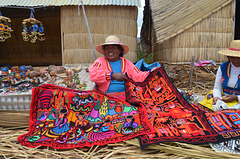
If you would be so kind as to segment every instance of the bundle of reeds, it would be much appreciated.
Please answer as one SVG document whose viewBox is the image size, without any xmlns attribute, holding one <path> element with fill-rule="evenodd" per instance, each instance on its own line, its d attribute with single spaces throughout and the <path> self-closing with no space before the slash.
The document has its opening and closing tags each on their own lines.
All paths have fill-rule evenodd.
<svg viewBox="0 0 240 159">
<path fill-rule="evenodd" d="M 31 112 L 27 111 L 10 111 L 0 110 L 0 127 L 7 127 L 5 128 L 16 127 L 14 128 L 18 127 L 19 128 L 24 127 L 28 127 L 29 123 L 29 113 Z"/>
</svg>

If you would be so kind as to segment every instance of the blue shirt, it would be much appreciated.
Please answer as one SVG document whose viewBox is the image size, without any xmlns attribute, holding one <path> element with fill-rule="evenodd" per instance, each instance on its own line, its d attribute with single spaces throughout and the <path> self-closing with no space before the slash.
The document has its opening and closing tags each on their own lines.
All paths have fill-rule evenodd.
<svg viewBox="0 0 240 159">
<path fill-rule="evenodd" d="M 110 83 L 107 93 L 116 92 L 125 92 L 125 82 L 123 81 L 112 80 Z M 109 61 L 110 64 L 113 71 L 113 73 L 122 73 L 121 70 L 121 58 L 120 60 L 113 62 Z"/>
</svg>

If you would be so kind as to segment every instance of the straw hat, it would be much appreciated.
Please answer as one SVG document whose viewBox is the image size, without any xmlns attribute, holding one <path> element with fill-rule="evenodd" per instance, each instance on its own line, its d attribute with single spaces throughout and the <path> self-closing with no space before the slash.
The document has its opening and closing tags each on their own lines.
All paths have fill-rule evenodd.
<svg viewBox="0 0 240 159">
<path fill-rule="evenodd" d="M 223 55 L 236 57 L 240 57 L 240 40 L 233 40 L 230 44 L 230 48 L 229 46 L 228 50 L 222 50 L 218 52 L 218 53 Z"/>
<path fill-rule="evenodd" d="M 120 40 L 117 36 L 111 35 L 109 36 L 105 39 L 105 43 L 101 44 L 96 47 L 96 49 L 99 53 L 104 54 L 103 45 L 110 45 L 115 44 L 120 45 L 123 49 L 123 55 L 128 53 L 129 52 L 129 48 L 128 45 L 126 45 L 122 44 Z"/>
</svg>

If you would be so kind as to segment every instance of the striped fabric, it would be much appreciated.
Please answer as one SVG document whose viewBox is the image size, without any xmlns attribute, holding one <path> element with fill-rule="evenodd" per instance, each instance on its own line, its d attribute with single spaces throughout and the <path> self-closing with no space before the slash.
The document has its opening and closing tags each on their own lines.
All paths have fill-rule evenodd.
<svg viewBox="0 0 240 159">
<path fill-rule="evenodd" d="M 227 66 L 227 76 L 229 79 L 230 75 L 231 65 L 230 61 Z"/>
</svg>

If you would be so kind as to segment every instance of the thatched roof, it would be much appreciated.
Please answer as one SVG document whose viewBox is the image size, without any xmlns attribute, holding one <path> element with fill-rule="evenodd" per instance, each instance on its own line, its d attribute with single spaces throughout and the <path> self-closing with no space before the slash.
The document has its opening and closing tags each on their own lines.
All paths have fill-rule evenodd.
<svg viewBox="0 0 240 159">
<path fill-rule="evenodd" d="M 81 5 L 80 0 L 1 0 L 0 2 L 0 6 L 4 7 L 5 6 L 13 6 L 30 7 L 38 7 L 53 6 L 57 6 L 76 5 Z M 141 5 L 141 1 L 139 0 L 116 0 L 112 1 L 106 0 L 82 0 L 83 4 L 86 5 L 116 5 L 131 6 L 135 6 L 140 7 Z"/>
<path fill-rule="evenodd" d="M 142 29 L 141 34 L 141 39 L 152 39 L 152 36 L 156 36 L 157 42 L 159 44 L 183 32 L 187 29 L 195 25 L 203 20 L 207 18 L 217 11 L 233 1 L 234 0 L 184 0 L 178 1 L 180 0 L 146 0 L 146 4 L 144 12 L 144 20 Z M 153 23 L 153 28 L 156 35 L 149 35 L 148 28 L 150 30 L 149 23 L 152 19 Z M 148 6 L 148 1 L 149 1 L 149 9 Z"/>
</svg>

